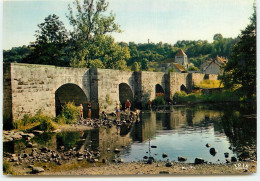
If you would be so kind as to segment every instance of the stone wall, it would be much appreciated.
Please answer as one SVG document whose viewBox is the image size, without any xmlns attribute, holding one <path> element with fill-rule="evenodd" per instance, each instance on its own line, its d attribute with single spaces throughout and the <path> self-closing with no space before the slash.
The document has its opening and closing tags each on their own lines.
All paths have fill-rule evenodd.
<svg viewBox="0 0 260 181">
<path fill-rule="evenodd" d="M 98 80 L 98 90 L 97 88 L 98 94 L 98 100 L 100 108 L 100 112 L 101 111 L 105 110 L 109 112 L 111 111 L 115 111 L 116 104 L 119 99 L 119 84 L 123 83 L 127 84 L 130 88 L 132 93 L 132 97 L 134 97 L 135 88 L 134 77 L 134 72 L 124 71 L 109 69 L 99 69 L 97 70 Z"/>
<path fill-rule="evenodd" d="M 155 90 L 156 84 L 159 84 L 164 90 L 164 92 L 167 92 L 167 78 L 166 76 L 168 75 L 163 72 L 154 72 L 142 71 L 141 76 L 141 84 L 142 98 L 142 102 L 147 103 L 149 99 L 151 100 L 155 99 Z"/>
<path fill-rule="evenodd" d="M 76 101 L 75 104 L 80 104 L 82 99 L 86 112 L 86 102 L 91 101 L 93 111 L 100 112 L 104 110 L 109 111 L 115 111 L 115 106 L 120 97 L 125 96 L 131 96 L 132 104 L 133 107 L 141 108 L 146 105 L 149 99 L 152 100 L 156 98 L 156 85 L 159 84 L 164 90 L 166 100 L 171 100 L 175 92 L 180 90 L 182 85 L 190 91 L 192 86 L 205 78 L 205 74 L 193 73 L 171 73 L 167 74 L 163 72 L 152 72 L 144 71 L 140 72 L 124 71 L 108 69 L 94 69 L 78 68 L 58 67 L 46 65 L 22 64 L 16 63 L 4 64 L 3 75 L 3 95 L 4 106 L 3 113 L 5 126 L 12 120 L 22 119 L 25 114 L 34 115 L 40 110 L 45 114 L 52 116 L 56 115 L 55 110 L 57 106 L 57 96 L 62 104 L 69 100 Z M 206 78 L 215 80 L 217 79 L 217 75 L 208 75 Z M 124 89 L 128 90 L 126 95 L 125 91 L 119 91 L 119 85 L 124 85 Z M 74 89 L 69 91 L 66 89 Z M 59 94 L 59 97 L 54 93 Z"/>
<path fill-rule="evenodd" d="M 9 69 L 11 73 L 11 78 L 9 81 L 8 76 L 4 76 L 4 82 L 10 82 L 12 91 L 8 93 L 8 86 L 4 85 L 6 94 L 4 101 L 4 104 L 12 105 L 12 119 L 15 120 L 21 119 L 25 114 L 32 115 L 36 114 L 40 110 L 45 114 L 52 116 L 55 116 L 55 91 L 61 86 L 68 83 L 74 84 L 78 86 L 83 90 L 87 97 L 90 97 L 88 69 L 80 69 L 66 68 L 51 66 L 40 65 L 26 64 L 21 64 L 14 63 L 10 64 L 4 65 L 4 69 Z M 4 115 L 8 114 L 9 110 L 4 110 Z M 11 97 L 12 101 L 8 100 L 7 97 Z M 4 72 L 8 72 L 7 70 Z"/>
</svg>

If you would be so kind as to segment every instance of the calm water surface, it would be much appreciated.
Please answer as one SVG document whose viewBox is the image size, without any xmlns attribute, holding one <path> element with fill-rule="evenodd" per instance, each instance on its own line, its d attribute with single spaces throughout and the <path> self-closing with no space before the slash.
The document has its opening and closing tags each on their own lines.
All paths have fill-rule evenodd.
<svg viewBox="0 0 260 181">
<path fill-rule="evenodd" d="M 125 162 L 137 161 L 142 160 L 144 156 L 151 156 L 158 160 L 166 160 L 177 161 L 178 156 L 183 156 L 187 157 L 187 163 L 194 163 L 194 159 L 198 157 L 202 158 L 206 161 L 216 163 L 221 163 L 225 162 L 224 152 L 228 152 L 230 156 L 237 156 L 240 150 L 245 146 L 252 146 L 256 144 L 256 119 L 245 115 L 255 114 L 255 107 L 248 105 L 238 105 L 223 104 L 219 105 L 199 105 L 191 107 L 178 106 L 174 106 L 155 111 L 147 111 L 141 113 L 141 121 L 137 123 L 122 125 L 120 129 L 120 133 L 118 133 L 116 127 L 109 128 L 105 127 L 82 132 L 64 132 L 56 134 L 44 134 L 34 137 L 31 141 L 39 146 L 46 146 L 53 150 L 57 150 L 61 146 L 65 146 L 65 149 L 68 150 L 74 147 L 78 150 L 82 151 L 85 149 L 101 151 L 101 159 L 106 157 L 109 161 L 115 158 L 123 158 Z M 19 141 L 4 143 L 4 151 L 14 153 L 27 152 L 26 143 L 23 139 Z M 213 146 L 217 151 L 217 155 L 211 155 L 209 150 Z M 116 154 L 112 151 L 117 148 L 122 150 L 120 154 Z M 168 154 L 168 158 L 162 158 L 162 153 Z M 209 149 L 205 146 L 208 142 L 211 146 Z M 150 148 L 155 145 L 158 148 Z M 106 150 L 110 148 L 110 153 Z"/>
</svg>

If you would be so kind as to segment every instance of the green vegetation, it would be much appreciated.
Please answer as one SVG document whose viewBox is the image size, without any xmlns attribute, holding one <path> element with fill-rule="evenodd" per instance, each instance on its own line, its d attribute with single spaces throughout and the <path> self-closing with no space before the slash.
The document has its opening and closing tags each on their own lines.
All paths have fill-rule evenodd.
<svg viewBox="0 0 260 181">
<path fill-rule="evenodd" d="M 222 80 L 226 89 L 233 90 L 237 87 L 241 87 L 238 89 L 245 95 L 249 98 L 256 94 L 256 6 L 254 6 L 254 13 L 250 19 L 251 21 L 249 25 L 243 30 L 241 32 L 238 43 L 233 47 L 231 56 L 230 60 L 225 67 L 223 77 L 222 75 Z"/>
<path fill-rule="evenodd" d="M 220 80 L 204 80 L 202 81 L 197 85 L 195 85 L 195 87 L 202 88 L 220 88 L 224 86 L 222 85 Z"/>
<path fill-rule="evenodd" d="M 255 99 L 255 97 L 252 97 L 252 99 L 249 99 L 239 94 L 239 92 L 228 91 L 220 92 L 222 93 L 207 94 L 195 93 L 187 94 L 183 91 L 178 91 L 180 92 L 176 92 L 173 97 L 173 101 L 177 103 L 198 103 L 205 102 L 209 103 L 226 102 L 246 102 L 251 101 Z"/>
<path fill-rule="evenodd" d="M 56 120 L 61 123 L 62 122 L 67 124 L 71 124 L 78 120 L 79 119 L 80 113 L 80 108 L 77 106 L 72 102 L 69 102 L 63 106 L 62 109 L 61 114 Z"/>
<path fill-rule="evenodd" d="M 14 172 L 11 165 L 8 161 L 4 160 L 3 161 L 3 172 L 5 175 L 9 174 L 13 175 L 14 173 Z"/>
<path fill-rule="evenodd" d="M 160 95 L 162 96 L 156 96 L 156 97 L 153 101 L 152 99 L 152 104 L 153 106 L 164 105 L 166 104 L 164 97 L 164 95 Z"/>
<path fill-rule="evenodd" d="M 73 102 L 69 102 L 62 107 L 62 111 L 60 115 L 55 118 L 51 118 L 51 117 L 45 115 L 40 111 L 35 115 L 34 116 L 30 116 L 26 114 L 23 119 L 17 121 L 13 123 L 13 125 L 14 129 L 25 130 L 33 130 L 52 131 L 56 129 L 57 129 L 57 124 L 71 124 L 75 122 L 79 118 L 80 112 L 80 108 L 76 106 L 75 106 Z"/>
</svg>

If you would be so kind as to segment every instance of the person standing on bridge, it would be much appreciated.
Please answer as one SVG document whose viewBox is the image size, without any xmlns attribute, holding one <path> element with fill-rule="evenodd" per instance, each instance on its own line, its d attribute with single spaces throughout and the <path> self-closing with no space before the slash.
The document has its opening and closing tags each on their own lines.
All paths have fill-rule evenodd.
<svg viewBox="0 0 260 181">
<path fill-rule="evenodd" d="M 88 111 L 88 118 L 92 119 L 91 118 L 91 103 L 89 101 L 87 105 Z"/>
<path fill-rule="evenodd" d="M 83 120 L 83 107 L 81 103 L 80 106 L 80 119 Z"/>
</svg>

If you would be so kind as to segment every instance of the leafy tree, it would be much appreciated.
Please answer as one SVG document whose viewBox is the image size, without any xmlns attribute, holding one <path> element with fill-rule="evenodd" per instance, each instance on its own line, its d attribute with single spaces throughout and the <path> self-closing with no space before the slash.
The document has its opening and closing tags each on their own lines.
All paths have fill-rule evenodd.
<svg viewBox="0 0 260 181">
<path fill-rule="evenodd" d="M 232 52 L 231 58 L 225 67 L 225 71 L 222 80 L 224 83 L 224 87 L 231 88 L 237 85 L 241 85 L 241 90 L 249 97 L 256 93 L 256 8 L 254 5 L 254 12 L 250 20 L 250 24 L 243 30 L 239 36 L 239 42 L 234 45 Z"/>
<path fill-rule="evenodd" d="M 219 41 L 223 40 L 223 38 L 222 34 L 215 34 L 213 38 L 213 40 Z"/>
<path fill-rule="evenodd" d="M 12 50 L 3 50 L 3 62 L 13 62 L 20 63 L 24 62 L 26 57 L 28 57 L 31 53 L 32 52 L 30 48 L 24 45 L 25 46 L 19 47 L 14 47 L 10 49 Z"/>
<path fill-rule="evenodd" d="M 145 57 L 141 62 L 141 69 L 144 70 L 148 70 L 149 67 L 148 64 L 149 63 L 147 59 Z"/>
<path fill-rule="evenodd" d="M 138 71 L 136 72 L 140 71 L 138 62 L 134 62 L 131 68 L 132 71 Z"/>
<path fill-rule="evenodd" d="M 64 66 L 68 66 L 68 61 L 65 50 L 66 41 L 68 37 L 67 31 L 57 15 L 53 14 L 46 17 L 44 22 L 38 25 L 39 30 L 37 30 L 35 36 L 36 36 L 36 40 L 34 48 L 32 53 L 28 58 L 28 63 L 43 64 L 53 65 Z"/>
<path fill-rule="evenodd" d="M 105 68 L 105 67 L 101 60 L 97 59 L 93 59 L 95 60 L 89 60 L 89 68 Z"/>
<path fill-rule="evenodd" d="M 97 59 L 101 56 L 104 56 L 106 60 L 103 62 L 106 66 L 106 68 L 111 68 L 116 67 L 110 63 L 111 54 L 115 54 L 114 50 L 119 49 L 115 43 L 111 42 L 111 38 L 105 35 L 109 33 L 116 32 L 121 32 L 118 25 L 115 22 L 115 17 L 111 12 L 108 16 L 106 13 L 108 7 L 108 3 L 104 0 L 85 0 L 81 3 L 80 0 L 75 0 L 73 4 L 74 8 L 69 5 L 69 13 L 67 16 L 70 22 L 73 27 L 73 31 L 71 33 L 71 38 L 69 44 L 71 55 L 71 66 L 76 67 L 83 67 L 85 66 L 90 67 L 90 60 Z M 97 46 L 104 41 L 108 42 L 110 41 L 111 45 L 107 45 L 112 49 L 112 53 L 105 47 L 101 46 Z M 116 47 L 113 49 L 112 47 Z M 122 60 L 120 57 L 120 61 Z M 119 55 L 120 53 L 116 54 Z"/>
</svg>

